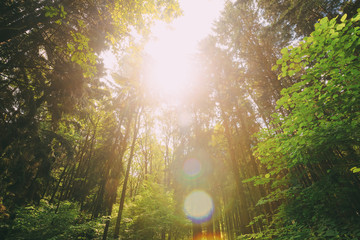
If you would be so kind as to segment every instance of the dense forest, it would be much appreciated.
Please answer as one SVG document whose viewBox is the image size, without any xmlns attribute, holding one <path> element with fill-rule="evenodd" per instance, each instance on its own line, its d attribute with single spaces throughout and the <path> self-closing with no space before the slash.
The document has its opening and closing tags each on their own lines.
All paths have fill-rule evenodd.
<svg viewBox="0 0 360 240">
<path fill-rule="evenodd" d="M 198 52 L 193 60 L 197 68 L 196 78 L 180 105 L 164 104 L 167 100 L 155 97 L 158 93 L 149 90 L 144 82 L 144 71 L 147 57 L 143 49 L 155 21 L 170 22 L 183 13 L 177 0 L 54 0 L 48 1 L 2 0 L 0 7 L 0 239 L 153 239 L 170 240 L 193 239 L 342 239 L 360 239 L 360 0 L 248 0 L 226 1 L 220 17 L 213 24 L 213 33 L 201 41 Z M 107 73 L 101 53 L 112 50 L 120 67 L 110 72 L 111 80 L 104 80 Z"/>
</svg>

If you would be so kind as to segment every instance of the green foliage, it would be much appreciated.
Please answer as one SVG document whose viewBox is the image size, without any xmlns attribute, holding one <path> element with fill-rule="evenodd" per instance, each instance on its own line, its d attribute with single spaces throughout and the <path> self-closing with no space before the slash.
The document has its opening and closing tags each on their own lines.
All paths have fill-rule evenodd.
<svg viewBox="0 0 360 240">
<path fill-rule="evenodd" d="M 356 166 L 360 160 L 359 144 L 360 113 L 360 85 L 358 80 L 360 76 L 358 55 L 360 50 L 360 29 L 358 25 L 360 14 L 348 20 L 345 14 L 340 20 L 323 18 L 315 26 L 314 32 L 296 47 L 282 50 L 282 58 L 277 61 L 278 66 L 283 70 L 279 78 L 290 77 L 301 79 L 288 88 L 282 89 L 282 97 L 277 103 L 277 109 L 282 109 L 286 114 L 273 115 L 274 119 L 271 123 L 274 127 L 270 130 L 265 129 L 258 135 L 259 143 L 255 152 L 262 163 L 266 165 L 271 174 L 273 191 L 269 196 L 260 200 L 258 204 L 280 200 L 284 202 L 266 233 L 255 234 L 257 238 L 268 239 L 276 236 L 277 239 L 355 239 L 359 237 L 359 230 L 360 220 L 356 213 L 360 208 L 359 204 L 353 202 L 354 196 L 358 196 L 359 186 L 354 182 L 348 166 Z M 351 171 L 356 172 L 358 167 L 353 167 Z M 282 192 L 280 197 L 276 192 Z M 263 177 L 264 181 L 268 179 Z"/>
<path fill-rule="evenodd" d="M 313 163 L 317 163 L 317 158 L 308 157 L 310 152 L 314 154 L 338 147 L 342 150 L 347 146 L 353 147 L 358 145 L 360 120 L 359 113 L 360 85 L 357 80 L 360 74 L 358 68 L 359 62 L 358 55 L 360 47 L 359 35 L 360 29 L 354 24 L 359 20 L 358 16 L 349 20 L 345 20 L 346 16 L 341 19 L 342 23 L 337 24 L 335 19 L 329 20 L 325 18 L 315 25 L 315 31 L 295 48 L 288 53 L 283 54 L 282 65 L 283 70 L 280 77 L 292 76 L 303 69 L 306 73 L 301 76 L 301 81 L 282 91 L 283 96 L 278 102 L 278 107 L 292 112 L 281 121 L 282 134 L 277 134 L 276 138 L 282 143 L 277 150 L 283 154 L 290 154 L 291 161 L 290 165 Z M 297 63 L 297 59 L 302 59 Z"/>
<path fill-rule="evenodd" d="M 46 6 L 44 7 L 45 11 L 45 17 L 49 17 L 52 18 L 58 16 L 60 16 L 60 19 L 58 19 L 54 22 L 60 25 L 62 24 L 62 19 L 65 19 L 67 14 L 68 13 L 64 10 L 64 6 L 63 5 L 59 5 L 58 9 L 52 6 Z"/>
<path fill-rule="evenodd" d="M 360 168 L 358 167 L 354 167 L 350 169 L 353 173 L 359 173 L 360 172 Z"/>
<path fill-rule="evenodd" d="M 283 38 L 296 34 L 297 36 L 305 36 L 310 34 L 314 29 L 314 24 L 320 19 L 327 16 L 327 17 L 332 18 L 341 13 L 349 13 L 352 17 L 356 12 L 356 8 L 360 6 L 357 1 L 321 0 L 301 0 L 279 1 L 256 0 L 264 10 L 264 17 L 271 22 L 271 29 L 276 30 L 281 32 Z"/>
<path fill-rule="evenodd" d="M 10 218 L 17 214 L 9 233 L 10 239 L 57 239 L 98 238 L 95 227 L 96 222 L 86 222 L 78 212 L 85 211 L 95 218 L 102 214 L 109 214 L 116 199 L 116 193 L 122 174 L 122 163 L 132 129 L 133 99 L 141 99 L 140 93 L 132 88 L 127 88 L 125 93 L 115 93 L 110 97 L 109 85 L 105 86 L 100 79 L 104 75 L 103 62 L 98 56 L 110 47 L 118 54 L 126 54 L 127 48 L 138 44 L 131 36 L 135 29 L 139 35 L 145 36 L 149 33 L 151 24 L 160 19 L 168 21 L 181 13 L 178 2 L 174 0 L 99 1 L 76 1 L 0 1 L 1 16 L 0 24 L 5 27 L 0 29 L 0 66 L 1 70 L 0 113 L 0 128 L 4 130 L 0 137 L 0 177 L 1 217 Z M 54 207 L 43 202 L 35 209 L 16 207 L 28 204 L 39 204 L 41 198 L 48 198 L 50 202 L 63 202 L 56 215 Z M 64 200 L 69 200 L 78 203 L 81 207 L 70 204 Z M 121 68 L 128 68 L 123 62 Z"/>
<path fill-rule="evenodd" d="M 326 13 L 335 14 L 346 5 L 344 1 L 322 0 L 290 1 L 258 1 L 228 1 L 222 18 L 216 25 L 216 35 L 205 42 L 210 54 L 204 57 L 210 62 L 206 70 L 214 69 L 209 78 L 209 103 L 192 101 L 191 108 L 195 117 L 193 126 L 182 136 L 169 128 L 164 151 L 150 133 L 134 143 L 136 155 L 132 164 L 131 188 L 126 191 L 132 199 L 127 199 L 121 224 L 123 237 L 127 239 L 141 239 L 186 238 L 190 232 L 190 225 L 180 208 L 184 188 L 177 186 L 176 173 L 188 152 L 206 151 L 203 176 L 211 172 L 201 185 L 211 190 L 215 206 L 213 228 L 206 226 L 208 232 L 212 231 L 235 235 L 242 233 L 260 232 L 241 236 L 237 239 L 360 239 L 359 201 L 360 123 L 360 59 L 360 15 L 346 14 L 340 18 L 323 18 L 315 24 L 313 33 L 294 47 L 281 48 L 289 42 L 293 33 L 304 34 L 313 30 L 307 25 Z M 137 68 L 129 78 L 119 76 L 115 78 L 116 92 L 113 97 L 101 86 L 102 64 L 98 56 L 111 42 L 113 49 L 139 48 L 131 35 L 134 30 L 145 36 L 150 32 L 150 25 L 157 19 L 168 21 L 181 13 L 176 0 L 137 0 L 100 2 L 64 1 L 64 6 L 50 1 L 5 1 L 0 4 L 2 13 L 0 35 L 1 68 L 0 127 L 4 132 L 0 137 L 0 199 L 1 232 L 7 231 L 7 239 L 100 239 L 103 226 L 97 218 L 101 214 L 111 215 L 122 175 L 122 165 L 131 137 L 134 110 L 143 98 Z M 255 141 L 250 137 L 263 123 L 268 127 L 257 135 L 258 145 L 255 149 L 256 159 L 251 155 Z M 269 22 L 263 21 L 261 8 L 264 4 L 279 13 L 270 16 L 264 12 Z M 45 197 L 61 203 L 59 208 L 40 199 Z M 17 207 L 27 203 L 39 203 L 39 206 Z M 311 17 L 305 6 L 313 6 Z M 84 211 L 91 212 L 91 222 Z M 276 55 L 282 53 L 282 58 L 276 61 Z M 274 71 L 280 71 L 279 81 Z M 282 31 L 271 31 L 286 26 Z M 128 68 L 123 61 L 121 68 Z M 159 184 L 164 181 L 167 188 Z"/>
<path fill-rule="evenodd" d="M 86 220 L 86 216 L 81 214 L 77 205 L 70 202 L 64 202 L 61 204 L 57 213 L 55 213 L 56 206 L 52 205 L 45 201 L 41 201 L 39 206 L 33 206 L 21 207 L 16 210 L 15 217 L 12 224 L 10 224 L 10 228 L 6 239 L 40 239 L 50 239 L 54 240 L 59 239 L 94 239 L 100 237 L 103 226 L 98 219 L 91 220 Z"/>
<path fill-rule="evenodd" d="M 92 77 L 96 75 L 97 70 L 95 66 L 96 62 L 96 58 L 97 58 L 91 47 L 89 47 L 89 43 L 90 39 L 83 34 L 81 33 L 75 33 L 71 31 L 71 35 L 73 39 L 73 40 L 68 42 L 67 45 L 67 49 L 66 53 L 70 58 L 71 56 L 71 61 L 76 63 L 81 66 L 81 67 L 84 72 L 84 77 Z M 81 21 L 79 21 L 79 25 L 80 27 L 84 27 L 84 23 Z"/>
<path fill-rule="evenodd" d="M 140 191 L 133 202 L 129 201 L 127 205 L 126 215 L 124 220 L 126 224 L 123 234 L 124 238 L 138 240 L 157 239 L 161 239 L 161 232 L 173 232 L 179 238 L 186 235 L 190 226 L 189 223 L 181 213 L 179 216 L 175 213 L 175 203 L 173 199 L 173 194 L 165 191 L 161 185 L 148 181 L 149 182 L 144 182 Z"/>
<path fill-rule="evenodd" d="M 0 115 L 0 128 L 3 129 L 0 139 L 0 193 L 7 208 L 17 205 L 37 202 L 46 195 L 51 195 L 51 200 L 61 197 L 65 199 L 79 195 L 74 199 L 94 201 L 89 194 L 103 194 L 97 191 L 99 182 L 105 186 L 112 165 L 120 168 L 111 172 L 113 189 L 117 187 L 119 174 L 121 167 L 120 160 L 114 157 L 121 150 L 110 148 L 119 136 L 110 135 L 98 128 L 102 123 L 93 115 L 103 115 L 91 111 L 110 103 L 113 99 L 104 100 L 108 93 L 100 79 L 104 73 L 102 60 L 97 56 L 109 47 L 109 37 L 112 36 L 113 45 L 128 45 L 133 39 L 129 38 L 133 29 L 147 31 L 155 19 L 171 19 L 180 13 L 177 1 L 147 0 L 140 0 L 127 3 L 120 1 L 92 2 L 88 3 L 81 1 L 0 1 L 1 14 L 0 25 L 5 27 L 0 29 L 0 66 L 1 70 Z M 60 191 L 65 189 L 67 197 L 62 197 Z M 104 166 L 99 172 L 93 171 L 99 166 Z M 106 110 L 112 113 L 118 111 L 113 108 Z M 89 173 L 96 176 L 89 181 Z M 127 113 L 122 108 L 119 116 Z M 112 133 L 119 133 L 112 127 Z M 108 124 L 109 129 L 116 124 Z M 98 204 L 102 205 L 103 201 L 98 200 Z M 104 210 L 101 206 L 94 209 Z M 76 191 L 78 187 L 84 191 Z M 108 145 L 106 148 L 99 145 Z"/>
<path fill-rule="evenodd" d="M 237 240 L 244 240 L 259 239 L 264 240 L 271 239 L 286 240 L 290 239 L 297 240 L 301 240 L 305 239 L 314 240 L 324 239 L 351 240 L 358 239 L 360 236 L 360 232 L 357 224 L 349 224 L 346 226 L 339 226 L 333 221 L 329 219 L 324 219 L 320 220 L 315 224 L 311 227 L 302 224 L 298 224 L 295 220 L 284 220 L 285 214 L 281 210 L 274 218 L 271 224 L 263 231 L 258 233 L 248 234 L 242 235 L 237 238 Z"/>
</svg>

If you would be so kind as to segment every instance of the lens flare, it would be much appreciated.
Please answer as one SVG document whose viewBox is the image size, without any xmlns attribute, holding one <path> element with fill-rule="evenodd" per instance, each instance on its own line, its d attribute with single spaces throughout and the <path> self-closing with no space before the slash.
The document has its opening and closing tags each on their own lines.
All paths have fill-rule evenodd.
<svg viewBox="0 0 360 240">
<path fill-rule="evenodd" d="M 214 205 L 212 199 L 208 194 L 203 191 L 201 191 L 197 190 L 190 193 L 186 198 L 184 204 L 184 211 L 186 215 L 189 219 L 195 223 L 201 223 L 210 220 L 214 210 Z"/>
<path fill-rule="evenodd" d="M 183 169 L 185 174 L 191 178 L 193 178 L 199 175 L 201 171 L 201 163 L 196 159 L 192 158 L 184 162 Z"/>
</svg>

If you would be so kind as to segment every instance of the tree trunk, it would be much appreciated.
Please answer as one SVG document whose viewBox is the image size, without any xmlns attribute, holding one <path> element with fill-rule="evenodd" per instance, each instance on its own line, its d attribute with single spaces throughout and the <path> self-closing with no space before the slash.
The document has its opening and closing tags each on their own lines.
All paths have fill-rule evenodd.
<svg viewBox="0 0 360 240">
<path fill-rule="evenodd" d="M 138 111 L 135 118 L 136 120 L 134 126 L 135 126 L 134 131 L 131 148 L 127 166 L 127 168 L 124 180 L 120 201 L 119 209 L 117 218 L 114 233 L 114 237 L 115 239 L 119 238 L 120 226 L 120 225 L 125 198 L 127 185 L 128 180 L 131 166 L 131 163 L 133 158 L 135 146 L 138 130 L 139 118 L 138 120 L 139 111 Z"/>
</svg>

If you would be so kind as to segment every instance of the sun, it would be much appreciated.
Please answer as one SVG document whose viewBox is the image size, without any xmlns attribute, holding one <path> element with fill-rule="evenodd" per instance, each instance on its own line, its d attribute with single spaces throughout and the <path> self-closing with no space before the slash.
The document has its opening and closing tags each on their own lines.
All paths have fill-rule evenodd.
<svg viewBox="0 0 360 240">
<path fill-rule="evenodd" d="M 150 67 L 148 78 L 148 83 L 152 89 L 154 91 L 158 94 L 162 95 L 166 97 L 178 97 L 189 87 L 190 79 L 191 66 L 189 56 L 183 53 L 186 51 L 181 44 L 177 44 L 175 40 L 170 40 L 166 41 L 162 38 L 163 40 L 153 46 L 153 50 L 157 52 L 154 58 Z"/>
<path fill-rule="evenodd" d="M 191 53 L 188 52 L 189 48 L 183 41 L 182 43 L 183 38 L 179 38 L 174 30 L 166 28 L 166 26 L 161 26 L 163 27 L 162 31 L 157 30 L 157 40 L 149 44 L 148 47 L 150 54 L 150 64 L 148 65 L 145 78 L 148 87 L 154 95 L 166 99 L 166 101 L 177 101 L 186 94 L 187 91 L 190 87 L 192 74 Z"/>
<path fill-rule="evenodd" d="M 193 82 L 196 81 L 195 76 L 195 54 L 198 48 L 198 43 L 210 33 L 213 21 L 218 17 L 223 6 L 223 0 L 179 0 L 180 5 L 183 10 L 184 15 L 176 19 L 170 24 L 162 22 L 156 23 L 152 30 L 153 37 L 148 43 L 144 50 L 148 53 L 150 59 L 147 65 L 145 73 L 145 80 L 147 87 L 150 91 L 152 96 L 159 97 L 161 101 L 168 103 L 178 103 L 185 99 L 191 98 L 189 94 L 194 86 Z"/>
<path fill-rule="evenodd" d="M 184 101 L 191 101 L 191 94 L 196 94 L 196 74 L 195 60 L 199 42 L 211 33 L 212 24 L 220 15 L 225 0 L 178 0 L 182 9 L 184 14 L 170 23 L 171 24 L 160 21 L 156 21 L 151 30 L 152 36 L 145 46 L 143 62 L 143 68 L 140 74 L 142 77 L 142 86 L 145 86 L 145 94 L 153 100 L 162 102 L 160 104 L 180 106 Z M 106 81 L 113 82 L 110 72 L 119 71 L 116 56 L 110 50 L 102 53 L 100 57 L 104 59 L 104 66 L 108 75 L 101 80 Z M 134 31 L 135 38 L 136 40 L 136 34 Z"/>
</svg>

